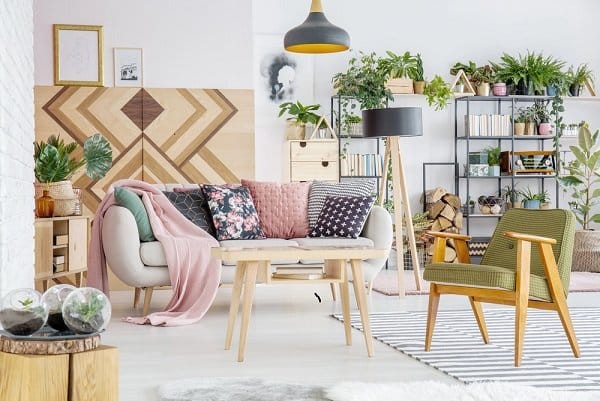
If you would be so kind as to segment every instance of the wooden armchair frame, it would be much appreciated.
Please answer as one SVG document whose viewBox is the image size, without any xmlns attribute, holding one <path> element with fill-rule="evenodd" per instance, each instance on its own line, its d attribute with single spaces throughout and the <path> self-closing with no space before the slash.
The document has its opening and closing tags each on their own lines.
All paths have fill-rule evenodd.
<svg viewBox="0 0 600 401">
<path fill-rule="evenodd" d="M 440 294 L 449 294 L 464 295 L 468 297 L 478 325 L 485 344 L 490 343 L 481 303 L 491 303 L 515 306 L 515 366 L 519 367 L 521 363 L 527 312 L 528 307 L 547 310 L 554 310 L 558 313 L 575 358 L 580 356 L 580 351 L 572 324 L 562 283 L 559 276 L 557 264 L 551 247 L 557 241 L 550 238 L 505 231 L 504 236 L 517 240 L 516 285 L 514 291 L 489 288 L 471 287 L 449 284 L 431 283 L 428 308 L 428 316 L 426 330 L 425 351 L 430 351 L 439 302 Z M 531 248 L 532 243 L 536 245 L 541 257 L 552 301 L 547 301 L 529 299 Z M 458 234 L 438 232 L 428 232 L 435 237 L 432 263 L 443 263 L 446 244 L 447 239 L 454 240 L 459 263 L 471 263 L 467 243 L 471 238 L 467 236 Z"/>
</svg>

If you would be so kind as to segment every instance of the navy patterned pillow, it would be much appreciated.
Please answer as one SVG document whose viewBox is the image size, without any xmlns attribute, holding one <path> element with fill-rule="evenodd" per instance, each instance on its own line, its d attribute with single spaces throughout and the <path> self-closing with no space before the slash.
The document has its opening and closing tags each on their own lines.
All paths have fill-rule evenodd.
<svg viewBox="0 0 600 401">
<path fill-rule="evenodd" d="M 361 196 L 357 197 L 343 196 L 327 196 L 316 222 L 309 234 L 310 237 L 335 237 L 358 238 L 364 226 L 375 200 L 374 196 Z"/>
<path fill-rule="evenodd" d="M 211 213 L 218 240 L 257 239 L 264 239 L 266 237 L 261 227 L 259 217 L 248 188 L 243 186 L 215 185 L 204 185 L 203 189 L 206 196 Z"/>
<path fill-rule="evenodd" d="M 216 238 L 216 233 L 208 203 L 202 189 L 194 189 L 190 190 L 173 192 L 163 192 L 172 204 L 189 220 L 212 236 Z"/>
</svg>

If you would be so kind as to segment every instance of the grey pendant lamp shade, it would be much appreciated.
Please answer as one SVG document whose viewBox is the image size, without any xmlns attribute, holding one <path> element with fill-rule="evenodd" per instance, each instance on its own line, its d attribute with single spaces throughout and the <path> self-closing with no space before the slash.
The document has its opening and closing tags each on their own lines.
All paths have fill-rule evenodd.
<svg viewBox="0 0 600 401">
<path fill-rule="evenodd" d="M 362 112 L 363 126 L 363 135 L 367 137 L 413 136 L 423 136 L 422 117 L 422 109 L 419 107 L 399 107 L 397 108 L 389 108 L 365 110 Z"/>
<path fill-rule="evenodd" d="M 347 32 L 341 28 L 330 23 L 324 15 L 321 0 L 312 0 L 310 12 L 305 21 L 287 32 L 284 39 L 284 48 L 289 52 L 316 54 L 325 53 L 334 53 L 348 50 L 350 46 L 350 38 Z"/>
</svg>

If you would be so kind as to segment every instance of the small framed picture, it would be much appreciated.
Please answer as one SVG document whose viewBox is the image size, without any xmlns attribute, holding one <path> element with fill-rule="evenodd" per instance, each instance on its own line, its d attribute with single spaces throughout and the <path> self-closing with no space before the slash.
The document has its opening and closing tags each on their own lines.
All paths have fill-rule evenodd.
<svg viewBox="0 0 600 401">
<path fill-rule="evenodd" d="M 103 35 L 102 26 L 90 25 L 74 25 L 54 24 L 54 85 L 103 86 Z"/>
<path fill-rule="evenodd" d="M 143 79 L 143 63 L 142 48 L 114 48 L 114 86 L 129 87 L 142 87 Z"/>
</svg>

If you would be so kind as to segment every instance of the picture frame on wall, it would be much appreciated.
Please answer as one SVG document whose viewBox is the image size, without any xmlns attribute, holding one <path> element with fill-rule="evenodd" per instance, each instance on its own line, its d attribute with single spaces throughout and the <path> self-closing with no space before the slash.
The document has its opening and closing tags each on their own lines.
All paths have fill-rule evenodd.
<svg viewBox="0 0 600 401">
<path fill-rule="evenodd" d="M 113 48 L 114 64 L 114 86 L 127 87 L 143 87 L 143 52 L 141 48 Z"/>
<path fill-rule="evenodd" d="M 54 24 L 54 85 L 90 86 L 103 86 L 103 27 L 96 25 L 76 25 Z"/>
</svg>

